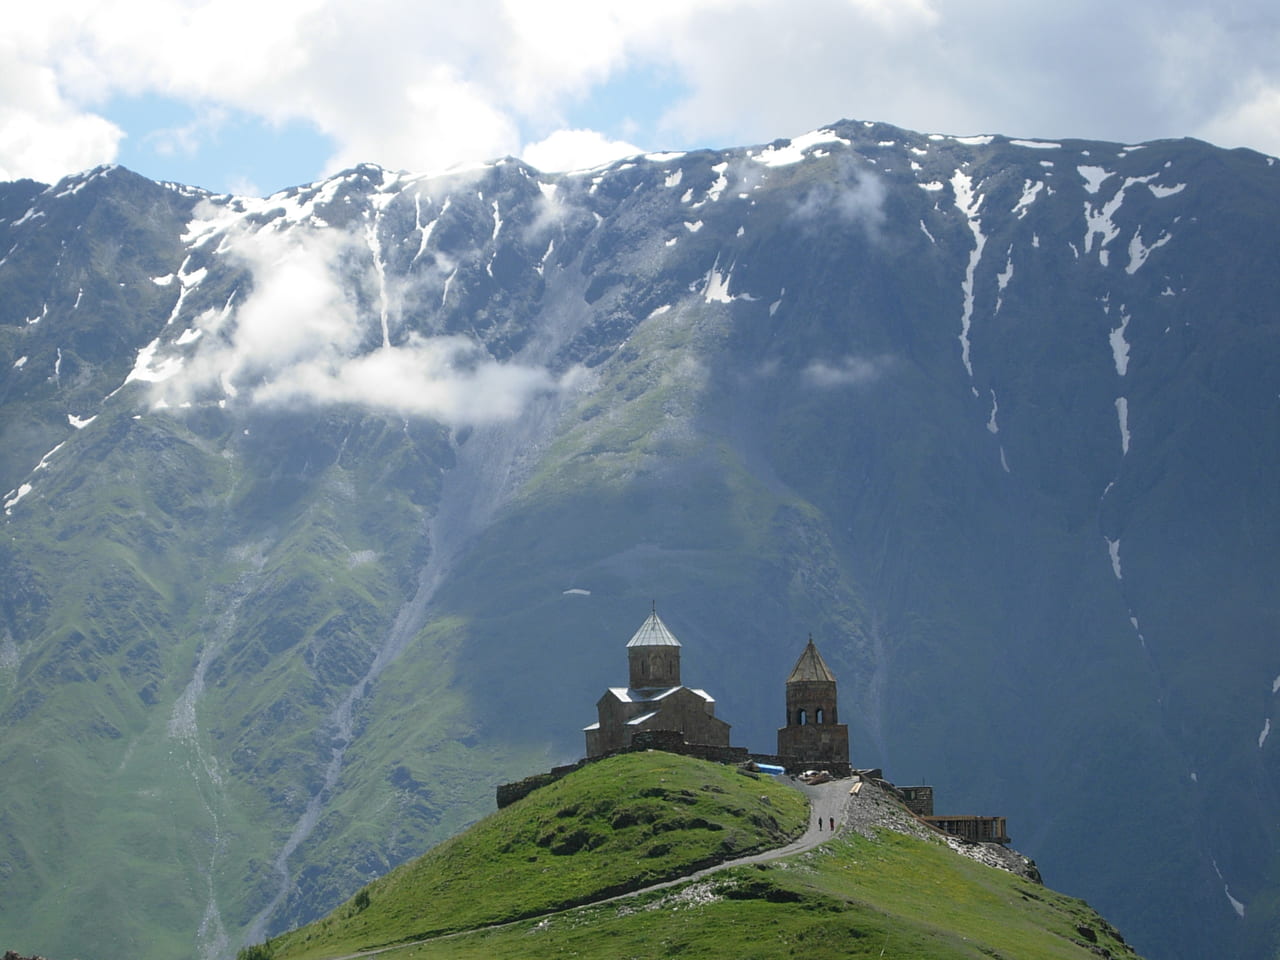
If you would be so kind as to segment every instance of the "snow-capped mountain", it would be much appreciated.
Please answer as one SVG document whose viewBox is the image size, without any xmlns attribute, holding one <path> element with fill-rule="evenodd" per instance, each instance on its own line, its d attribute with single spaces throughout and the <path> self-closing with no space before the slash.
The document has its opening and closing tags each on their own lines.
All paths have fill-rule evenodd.
<svg viewBox="0 0 1280 960">
<path fill-rule="evenodd" d="M 50 185 L 0 184 L 0 570 L 0 928 L 16 947 L 57 955 L 229 957 L 240 943 L 323 914 L 364 882 L 488 810 L 494 785 L 582 754 L 581 728 L 652 598 L 686 646 L 686 671 L 713 692 L 738 744 L 767 749 L 782 713 L 782 677 L 810 632 L 839 677 L 855 763 L 937 786 L 956 809 L 1000 814 L 1054 887 L 1089 899 L 1150 957 L 1270 956 L 1276 947 L 1278 766 L 1269 736 L 1280 705 L 1280 486 L 1280 172 L 1273 158 L 1181 140 L 1134 145 L 921 135 L 882 124 L 849 122 L 756 148 L 641 156 L 577 174 L 544 174 L 513 160 L 423 178 L 365 166 L 263 199 L 219 196 L 106 167 Z"/>
</svg>

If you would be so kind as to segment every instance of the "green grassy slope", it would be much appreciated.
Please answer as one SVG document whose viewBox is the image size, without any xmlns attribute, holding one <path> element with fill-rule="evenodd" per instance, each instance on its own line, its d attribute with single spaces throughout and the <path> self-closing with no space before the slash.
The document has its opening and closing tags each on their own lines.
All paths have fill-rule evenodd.
<svg viewBox="0 0 1280 960">
<path fill-rule="evenodd" d="M 483 820 L 474 827 L 371 884 L 327 918 L 271 941 L 278 958 L 327 957 L 420 937 L 528 917 L 683 875 L 698 866 L 775 846 L 802 832 L 808 817 L 802 795 L 767 778 L 747 777 L 731 768 L 655 751 L 612 758 L 586 767 Z"/>
<path fill-rule="evenodd" d="M 962 958 L 1134 958 L 1135 954 L 1087 904 L 954 854 L 937 844 L 886 832 L 873 841 L 849 832 L 814 851 L 774 863 L 734 868 L 676 889 L 440 941 L 407 946 L 380 954 L 383 960 L 553 957 L 702 958 L 889 958 L 919 960 Z"/>
<path fill-rule="evenodd" d="M 850 831 L 810 852 L 768 863 L 729 869 L 702 880 L 616 902 L 555 913 L 558 909 L 690 871 L 691 864 L 779 843 L 806 823 L 803 795 L 769 779 L 749 779 L 728 768 L 658 752 L 617 757 L 585 768 L 504 810 L 368 887 L 327 918 L 269 943 L 276 960 L 318 960 L 400 942 L 379 956 L 398 959 L 444 957 L 755 957 L 1070 958 L 1135 956 L 1116 931 L 1083 902 L 953 853 L 945 845 L 881 831 L 872 840 Z M 521 918 L 522 923 L 422 943 L 417 939 Z"/>
</svg>

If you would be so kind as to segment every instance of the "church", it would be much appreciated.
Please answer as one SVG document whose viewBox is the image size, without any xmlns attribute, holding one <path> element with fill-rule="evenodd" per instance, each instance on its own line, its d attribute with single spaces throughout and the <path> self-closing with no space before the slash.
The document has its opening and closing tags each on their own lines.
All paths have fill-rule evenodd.
<svg viewBox="0 0 1280 960">
<path fill-rule="evenodd" d="M 727 760 L 730 753 L 730 724 L 715 716 L 716 701 L 706 690 L 684 686 L 680 675 L 681 643 L 657 614 L 655 608 L 626 645 L 630 680 L 627 687 L 612 687 L 596 702 L 598 720 L 585 728 L 586 758 L 590 759 L 652 743 L 682 744 L 686 747 L 723 751 Z M 777 731 L 777 753 L 766 758 L 793 770 L 817 765 L 841 770 L 849 764 L 848 727 L 838 720 L 836 679 L 810 638 L 785 683 L 786 724 Z M 765 755 L 751 754 L 764 760 Z"/>
<path fill-rule="evenodd" d="M 679 732 L 686 743 L 724 747 L 729 747 L 730 725 L 715 716 L 715 701 L 705 690 L 686 687 L 681 683 L 680 668 L 681 644 L 658 616 L 655 608 L 627 644 L 629 683 L 628 687 L 611 687 L 597 702 L 598 721 L 585 728 L 587 758 L 594 758 L 607 753 L 629 749 L 636 734 L 663 731 Z"/>
<path fill-rule="evenodd" d="M 836 679 L 810 638 L 785 683 L 786 724 L 777 730 L 777 754 L 760 753 L 730 745 L 730 724 L 715 716 L 717 702 L 706 690 L 684 686 L 681 676 L 681 643 L 656 613 L 656 606 L 626 645 L 629 675 L 627 687 L 610 687 L 596 703 L 598 720 L 585 727 L 586 758 L 496 788 L 499 809 L 599 758 L 634 750 L 659 749 L 723 763 L 767 765 L 792 774 L 818 768 L 836 776 L 850 776 L 848 728 L 838 721 Z"/>
<path fill-rule="evenodd" d="M 656 613 L 656 606 L 627 644 L 629 682 L 627 687 L 611 687 L 597 702 L 598 721 L 585 727 L 586 758 L 497 788 L 497 804 L 500 809 L 598 758 L 632 750 L 658 749 L 720 762 L 746 765 L 748 769 L 796 775 L 805 770 L 820 770 L 836 777 L 851 777 L 848 726 L 839 721 L 836 677 L 821 656 L 811 636 L 785 681 L 785 724 L 777 730 L 777 754 L 763 754 L 730 745 L 730 725 L 715 716 L 716 701 L 705 690 L 683 686 L 680 665 L 681 644 Z M 920 821 L 972 842 L 1008 843 L 1005 818 L 982 816 L 933 816 L 933 787 L 927 786 L 896 787 L 880 780 L 880 771 L 859 771 L 893 792 Z"/>
</svg>

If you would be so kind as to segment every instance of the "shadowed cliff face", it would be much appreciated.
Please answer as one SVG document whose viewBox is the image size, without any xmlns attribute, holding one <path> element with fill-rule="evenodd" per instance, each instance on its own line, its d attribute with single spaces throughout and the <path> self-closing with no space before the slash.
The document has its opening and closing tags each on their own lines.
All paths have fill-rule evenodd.
<svg viewBox="0 0 1280 960">
<path fill-rule="evenodd" d="M 53 185 L 0 185 L 0 492 L 3 496 L 0 656 L 2 925 L 65 955 L 88 951 L 79 930 L 96 929 L 94 955 L 227 956 L 241 943 L 321 915 L 373 876 L 454 832 L 490 805 L 493 785 L 577 756 L 599 691 L 626 678 L 624 644 L 654 598 L 684 646 L 684 681 L 710 691 L 737 744 L 769 750 L 783 717 L 782 681 L 810 632 L 837 678 L 855 764 L 944 787 L 951 807 L 1001 815 L 1052 886 L 1089 899 L 1150 956 L 1269 955 L 1277 775 L 1269 735 L 1280 671 L 1274 652 L 1280 397 L 1275 256 L 1279 174 L 1268 157 L 1186 141 L 1142 145 L 928 137 L 886 126 L 849 123 L 769 147 L 634 159 L 580 174 L 543 175 L 511 160 L 432 180 L 365 167 L 263 200 L 214 197 L 104 168 Z"/>
</svg>

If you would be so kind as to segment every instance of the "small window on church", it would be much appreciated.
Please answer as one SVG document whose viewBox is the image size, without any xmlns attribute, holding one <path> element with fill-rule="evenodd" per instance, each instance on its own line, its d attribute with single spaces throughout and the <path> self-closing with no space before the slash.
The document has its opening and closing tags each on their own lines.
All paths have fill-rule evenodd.
<svg viewBox="0 0 1280 960">
<path fill-rule="evenodd" d="M 806 725 L 806 711 L 802 709 L 797 711 L 797 717 L 796 721 L 797 725 Z"/>
<path fill-rule="evenodd" d="M 815 723 L 820 724 L 824 723 L 824 712 L 822 708 L 817 708 L 815 715 Z"/>
</svg>

